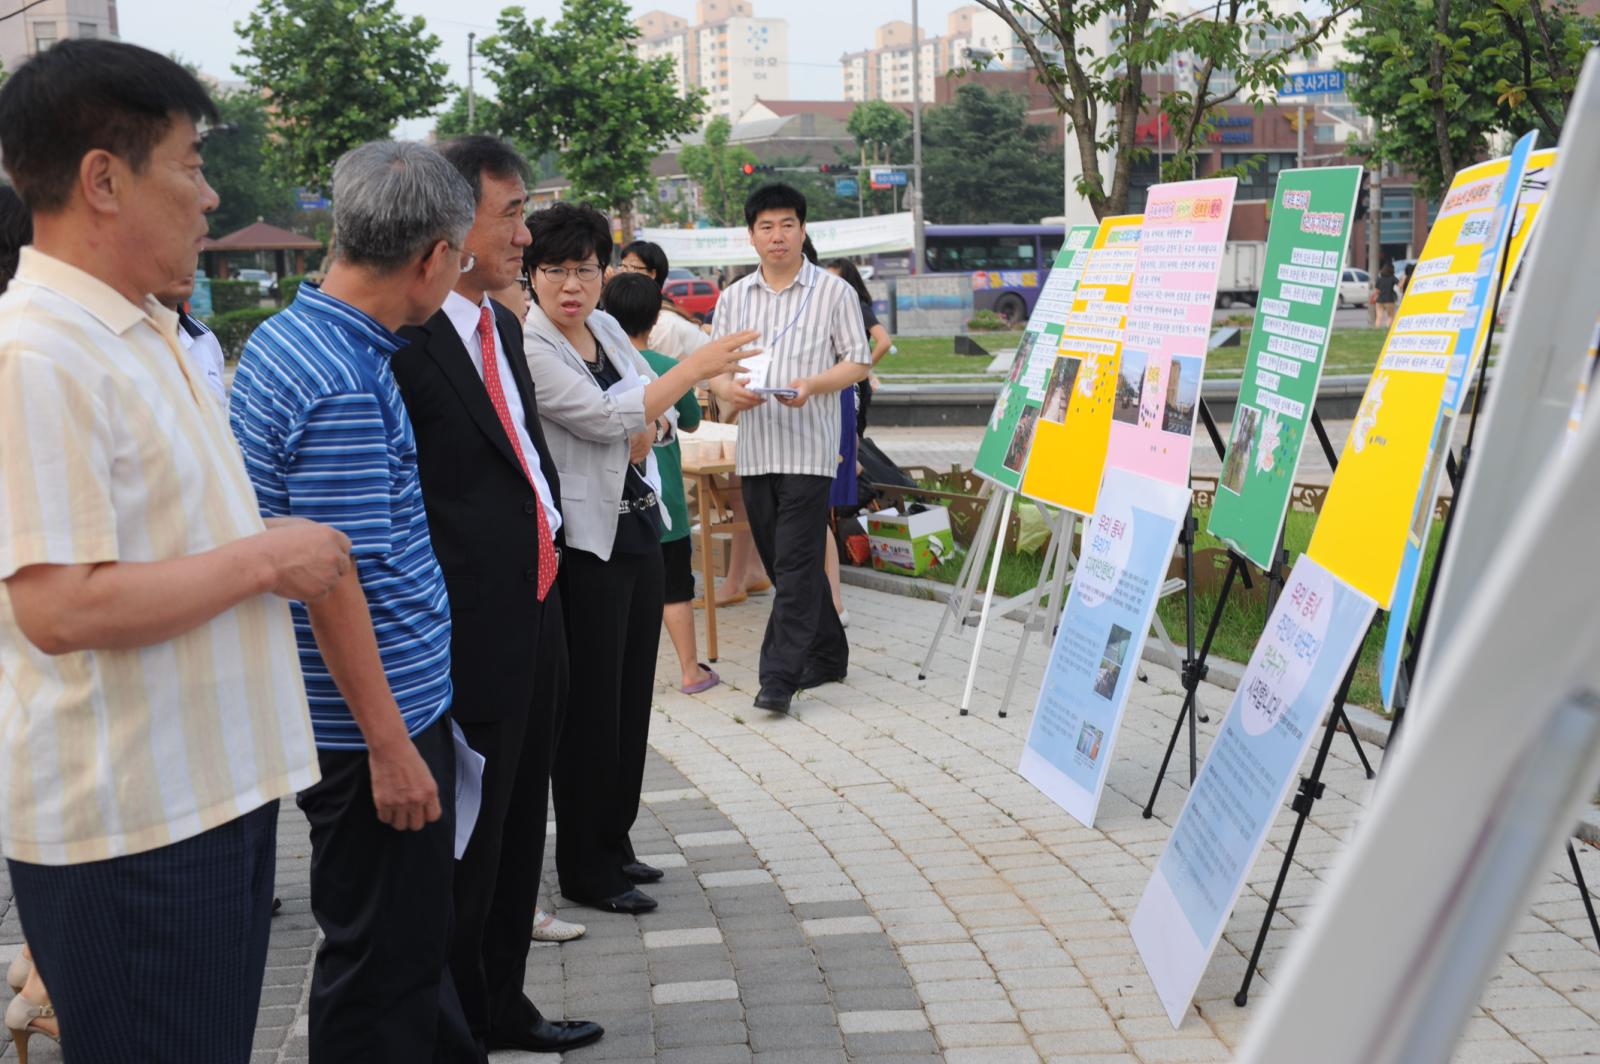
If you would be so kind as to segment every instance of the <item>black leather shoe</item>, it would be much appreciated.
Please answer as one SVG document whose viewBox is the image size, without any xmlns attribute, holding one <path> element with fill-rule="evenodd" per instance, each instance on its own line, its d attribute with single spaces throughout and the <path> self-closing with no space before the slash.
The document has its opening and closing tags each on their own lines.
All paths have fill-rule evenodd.
<svg viewBox="0 0 1600 1064">
<path fill-rule="evenodd" d="M 763 687 L 755 697 L 753 703 L 756 708 L 780 714 L 789 714 L 792 700 L 792 692 L 786 692 L 779 689 Z"/>
<path fill-rule="evenodd" d="M 589 899 L 563 895 L 576 903 L 610 913 L 635 915 L 655 910 L 659 903 L 653 898 L 637 889 L 631 889 L 623 893 L 605 899 Z"/>
<path fill-rule="evenodd" d="M 836 673 L 822 672 L 810 673 L 802 677 L 799 683 L 800 689 L 811 689 L 831 683 L 843 682 L 846 678 L 847 670 L 841 670 Z"/>
<path fill-rule="evenodd" d="M 552 1021 L 541 1018 L 521 1031 L 493 1031 L 484 1042 L 488 1050 L 517 1049 L 545 1053 L 557 1053 L 593 1043 L 602 1037 L 604 1030 L 600 1024 L 590 1021 L 566 1020 Z"/>
<path fill-rule="evenodd" d="M 639 861 L 634 861 L 623 866 L 621 871 L 629 880 L 635 883 L 653 883 L 662 880 L 664 876 L 664 871 Z"/>
</svg>

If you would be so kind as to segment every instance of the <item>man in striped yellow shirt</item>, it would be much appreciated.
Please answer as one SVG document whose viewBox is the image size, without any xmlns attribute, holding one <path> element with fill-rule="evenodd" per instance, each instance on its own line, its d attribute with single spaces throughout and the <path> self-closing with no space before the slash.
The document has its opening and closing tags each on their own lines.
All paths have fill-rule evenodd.
<svg viewBox="0 0 1600 1064">
<path fill-rule="evenodd" d="M 178 342 L 176 317 L 150 295 L 192 271 L 216 196 L 203 177 L 197 123 L 216 116 L 206 92 L 188 72 L 157 53 L 111 41 L 71 40 L 26 62 L 0 90 L 0 149 L 13 182 L 33 215 L 34 239 L 0 305 L 0 783 L 0 834 L 24 930 L 59 1016 L 67 1061 L 248 1061 L 266 953 L 275 857 L 277 799 L 314 783 L 319 775 L 287 601 L 322 598 L 349 568 L 349 541 L 334 529 L 298 519 L 265 526 L 222 410 Z"/>
</svg>

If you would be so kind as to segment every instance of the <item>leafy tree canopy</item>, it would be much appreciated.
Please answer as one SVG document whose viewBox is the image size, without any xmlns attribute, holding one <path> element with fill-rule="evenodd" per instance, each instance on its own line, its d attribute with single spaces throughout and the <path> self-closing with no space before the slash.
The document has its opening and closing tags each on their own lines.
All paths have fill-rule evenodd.
<svg viewBox="0 0 1600 1064">
<path fill-rule="evenodd" d="M 556 150 L 561 172 L 573 183 L 573 194 L 619 213 L 625 233 L 631 229 L 632 202 L 654 188 L 651 164 L 672 139 L 694 131 L 703 106 L 701 93 L 679 97 L 670 58 L 644 61 L 633 47 L 638 34 L 626 0 L 564 0 L 561 17 L 552 24 L 542 18 L 529 21 L 522 7 L 509 7 L 500 13 L 496 33 L 481 45 L 500 106 L 500 132 L 537 151 Z"/>
<path fill-rule="evenodd" d="M 732 128 L 729 119 L 719 115 L 706 125 L 702 144 L 684 146 L 679 153 L 679 160 L 684 172 L 694 181 L 701 191 L 700 199 L 704 214 L 714 226 L 724 227 L 744 225 L 743 203 L 756 184 L 755 175 L 743 173 L 743 166 L 757 163 L 757 157 L 749 149 L 727 143 Z"/>
<path fill-rule="evenodd" d="M 991 92 L 976 84 L 960 85 L 951 104 L 930 109 L 923 114 L 925 214 L 928 220 L 946 224 L 1032 221 L 1060 213 L 1063 200 L 1063 172 L 1058 153 L 1046 147 L 1052 133 L 1051 127 L 1027 122 L 1025 98 L 1010 92 Z"/>
<path fill-rule="evenodd" d="M 1559 140 L 1567 104 L 1597 23 L 1563 0 L 1437 0 L 1426 5 L 1409 0 L 1369 0 L 1356 15 L 1345 43 L 1357 58 L 1347 66 L 1352 101 L 1375 121 L 1371 155 L 1416 175 L 1419 187 L 1430 198 L 1440 197 L 1458 169 L 1484 156 L 1495 133 L 1521 134 L 1536 128 L 1545 145 Z"/>
<path fill-rule="evenodd" d="M 394 0 L 261 0 L 246 21 L 235 25 L 246 61 L 233 68 L 255 88 L 268 94 L 274 119 L 268 151 L 270 163 L 289 179 L 308 188 L 327 188 L 334 163 L 343 153 L 364 142 L 389 136 L 397 120 L 425 115 L 444 101 L 446 64 L 433 58 L 440 40 L 426 30 L 425 19 L 397 14 Z"/>
</svg>

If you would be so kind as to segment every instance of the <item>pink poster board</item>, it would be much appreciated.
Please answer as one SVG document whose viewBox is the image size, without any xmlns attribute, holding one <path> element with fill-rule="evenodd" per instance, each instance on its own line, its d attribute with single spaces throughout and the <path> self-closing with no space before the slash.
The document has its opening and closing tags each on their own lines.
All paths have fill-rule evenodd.
<svg viewBox="0 0 1600 1064">
<path fill-rule="evenodd" d="M 1238 179 L 1229 177 L 1159 185 L 1150 189 L 1138 251 L 1124 347 L 1114 396 L 1108 464 L 1168 483 L 1186 486 L 1219 274 Z"/>
</svg>

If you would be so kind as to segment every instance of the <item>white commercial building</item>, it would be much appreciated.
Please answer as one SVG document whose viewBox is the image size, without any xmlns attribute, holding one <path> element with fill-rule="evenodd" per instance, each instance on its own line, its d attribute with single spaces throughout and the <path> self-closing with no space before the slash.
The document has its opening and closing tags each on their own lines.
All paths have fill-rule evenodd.
<svg viewBox="0 0 1600 1064">
<path fill-rule="evenodd" d="M 734 118 L 759 98 L 785 98 L 788 93 L 788 52 L 787 19 L 756 17 L 750 0 L 697 0 L 695 23 L 663 11 L 650 11 L 634 20 L 641 34 L 637 46 L 639 56 L 649 59 L 665 56 L 672 60 L 678 92 L 685 93 L 694 87 L 705 90 L 709 114 Z"/>
</svg>

